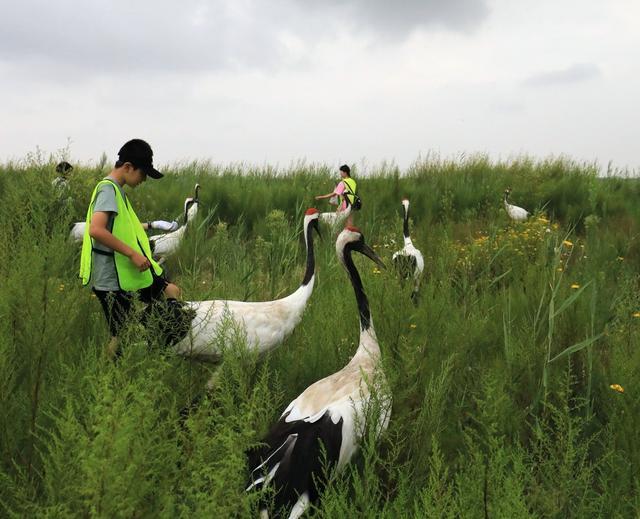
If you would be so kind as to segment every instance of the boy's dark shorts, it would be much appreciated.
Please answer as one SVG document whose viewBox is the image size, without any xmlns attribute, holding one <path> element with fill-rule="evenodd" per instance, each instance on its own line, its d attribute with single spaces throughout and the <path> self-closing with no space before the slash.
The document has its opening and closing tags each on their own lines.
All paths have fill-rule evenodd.
<svg viewBox="0 0 640 519">
<path fill-rule="evenodd" d="M 153 284 L 136 292 L 114 291 L 104 291 L 93 289 L 93 291 L 100 302 L 112 336 L 117 336 L 125 323 L 129 315 L 135 295 L 143 302 L 148 304 L 161 298 L 168 281 L 162 277 L 154 276 Z"/>
</svg>

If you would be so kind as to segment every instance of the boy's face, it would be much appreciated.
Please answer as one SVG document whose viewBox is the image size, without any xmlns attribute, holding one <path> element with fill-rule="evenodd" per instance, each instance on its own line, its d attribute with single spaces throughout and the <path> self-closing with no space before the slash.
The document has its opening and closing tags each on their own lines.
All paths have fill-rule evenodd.
<svg viewBox="0 0 640 519">
<path fill-rule="evenodd" d="M 125 166 L 126 168 L 124 178 L 127 185 L 131 187 L 135 187 L 141 184 L 146 180 L 147 176 L 141 169 L 137 168 L 130 163 L 126 163 Z"/>
</svg>

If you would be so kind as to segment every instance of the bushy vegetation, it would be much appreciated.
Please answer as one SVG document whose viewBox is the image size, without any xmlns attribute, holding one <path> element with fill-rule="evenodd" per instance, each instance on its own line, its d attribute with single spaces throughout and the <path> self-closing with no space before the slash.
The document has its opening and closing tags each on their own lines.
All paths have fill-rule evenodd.
<svg viewBox="0 0 640 519">
<path fill-rule="evenodd" d="M 637 517 L 640 512 L 640 397 L 640 294 L 640 183 L 634 178 L 598 177 L 593 168 L 563 160 L 493 163 L 480 157 L 455 162 L 420 162 L 402 174 L 390 167 L 358 180 L 364 205 L 354 221 L 387 263 L 402 243 L 401 197 L 410 197 L 413 241 L 424 253 L 426 268 L 417 306 L 410 299 L 411 286 L 401 284 L 391 269 L 379 270 L 365 259 L 356 259 L 367 291 L 393 397 L 390 427 L 379 440 L 368 434 L 357 459 L 344 473 L 334 475 L 319 507 L 308 514 L 315 517 Z M 92 188 L 109 166 L 75 167 L 67 193 L 53 191 L 54 163 L 34 159 L 0 166 L 0 496 L 0 515 L 11 517 L 256 517 L 257 496 L 244 494 L 247 475 L 245 451 L 255 445 L 291 399 L 311 383 L 341 368 L 356 350 L 358 337 L 357 311 L 347 277 L 335 258 L 334 237 L 327 227 L 319 244 L 316 287 L 300 326 L 280 348 L 261 359 L 246 351 L 241 340 L 225 345 L 225 359 L 217 366 L 180 358 L 158 348 L 139 324 L 132 323 L 123 339 L 125 356 L 113 364 L 102 355 L 109 334 L 97 300 L 77 280 L 79 248 L 68 239 L 69 223 L 83 219 Z M 141 219 L 177 218 L 196 181 L 202 185 L 200 214 L 177 255 L 165 267 L 189 300 L 213 299 L 268 300 L 290 293 L 299 285 L 305 267 L 301 228 L 303 210 L 314 205 L 313 195 L 328 192 L 337 178 L 329 167 L 300 164 L 284 170 L 193 163 L 167 167 L 166 179 L 147 182 L 130 195 Z M 502 191 L 511 185 L 513 202 L 535 213 L 525 224 L 510 223 L 502 207 Z M 205 396 L 203 386 L 215 372 L 215 390 Z M 185 413 L 192 401 L 203 396 L 198 406 Z"/>
</svg>

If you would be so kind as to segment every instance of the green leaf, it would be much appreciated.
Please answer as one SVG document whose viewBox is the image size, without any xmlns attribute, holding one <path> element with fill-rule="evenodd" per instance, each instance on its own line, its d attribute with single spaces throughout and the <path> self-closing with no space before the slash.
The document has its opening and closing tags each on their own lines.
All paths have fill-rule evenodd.
<svg viewBox="0 0 640 519">
<path fill-rule="evenodd" d="M 554 357 L 548 361 L 549 363 L 553 362 L 558 359 L 565 357 L 571 354 L 581 350 L 589 346 L 603 336 L 604 331 L 596 336 L 588 338 L 567 348 L 559 354 Z"/>
<path fill-rule="evenodd" d="M 558 315 L 573 303 L 580 295 L 591 283 L 590 281 L 580 288 L 562 303 L 558 309 L 558 310 L 553 312 L 553 317 L 556 317 Z"/>
</svg>

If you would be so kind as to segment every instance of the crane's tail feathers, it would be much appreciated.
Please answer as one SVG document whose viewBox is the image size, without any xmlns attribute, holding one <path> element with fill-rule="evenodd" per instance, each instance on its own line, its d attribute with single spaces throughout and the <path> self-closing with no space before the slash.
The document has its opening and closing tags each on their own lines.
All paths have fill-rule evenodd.
<svg viewBox="0 0 640 519">
<path fill-rule="evenodd" d="M 273 488 L 272 502 L 270 496 L 265 496 L 265 502 L 261 503 L 261 509 L 269 509 L 272 503 L 275 509 L 280 510 L 295 508 L 301 514 L 309 503 L 316 500 L 321 489 L 325 486 L 328 472 L 338 462 L 342 440 L 342 418 L 335 424 L 328 412 L 318 420 L 311 422 L 300 420 L 286 422 L 287 412 L 279 421 L 268 435 L 263 446 L 248 451 L 249 466 L 253 467 L 246 490 L 249 491 Z"/>
</svg>

